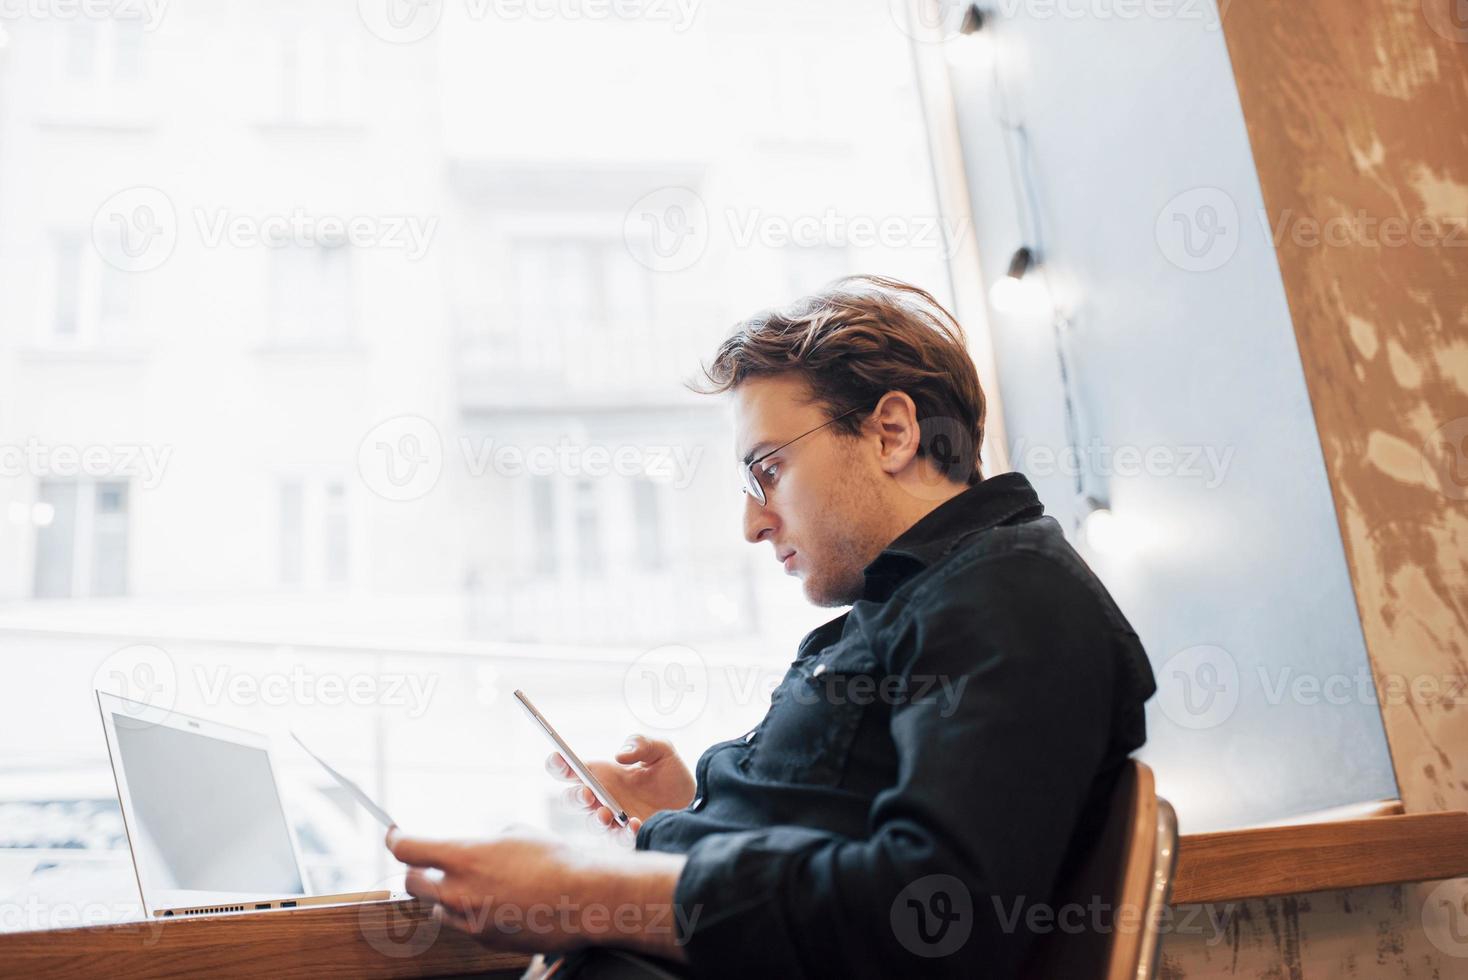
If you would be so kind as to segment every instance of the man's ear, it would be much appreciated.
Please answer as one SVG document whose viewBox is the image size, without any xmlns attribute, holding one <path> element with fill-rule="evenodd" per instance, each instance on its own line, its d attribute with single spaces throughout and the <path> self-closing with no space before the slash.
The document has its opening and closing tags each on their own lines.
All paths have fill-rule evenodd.
<svg viewBox="0 0 1468 980">
<path fill-rule="evenodd" d="M 885 472 L 895 475 L 903 471 L 917 455 L 921 439 L 921 433 L 916 414 L 917 410 L 914 400 L 903 391 L 889 391 L 879 400 L 868 423 L 874 427 L 879 441 L 879 464 Z"/>
</svg>

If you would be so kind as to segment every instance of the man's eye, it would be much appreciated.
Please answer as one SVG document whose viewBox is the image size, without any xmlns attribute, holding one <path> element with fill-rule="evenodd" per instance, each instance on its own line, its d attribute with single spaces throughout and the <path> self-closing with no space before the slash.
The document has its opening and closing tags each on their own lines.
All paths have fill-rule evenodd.
<svg viewBox="0 0 1468 980">
<path fill-rule="evenodd" d="M 764 481 L 772 484 L 778 477 L 779 463 L 771 463 L 762 467 L 762 476 Z"/>
</svg>

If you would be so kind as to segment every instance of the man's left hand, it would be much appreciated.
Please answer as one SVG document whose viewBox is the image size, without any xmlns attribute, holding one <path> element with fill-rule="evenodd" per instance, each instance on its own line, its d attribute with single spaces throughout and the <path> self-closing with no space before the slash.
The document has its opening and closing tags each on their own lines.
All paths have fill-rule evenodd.
<svg viewBox="0 0 1468 980">
<path fill-rule="evenodd" d="M 394 828 L 387 834 L 387 845 L 396 858 L 409 866 L 405 884 L 410 895 L 435 904 L 435 914 L 448 924 L 497 948 L 529 952 L 543 952 L 593 944 L 625 946 L 681 960 L 675 927 L 673 893 L 684 859 L 680 856 L 644 852 L 612 854 L 582 850 L 534 833 L 510 832 L 485 841 L 453 841 L 411 837 Z"/>
</svg>

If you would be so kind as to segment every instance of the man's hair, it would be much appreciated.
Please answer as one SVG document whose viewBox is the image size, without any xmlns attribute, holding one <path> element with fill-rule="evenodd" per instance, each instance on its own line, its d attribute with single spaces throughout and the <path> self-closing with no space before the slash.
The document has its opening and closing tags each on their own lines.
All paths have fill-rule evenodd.
<svg viewBox="0 0 1468 980">
<path fill-rule="evenodd" d="M 858 434 L 864 418 L 889 391 L 903 391 L 914 401 L 921 432 L 918 456 L 931 458 L 944 478 L 971 485 L 981 481 L 981 449 L 987 404 L 961 327 L 954 317 L 925 290 L 894 279 L 866 274 L 844 277 L 782 309 L 762 311 L 739 324 L 719 348 L 712 362 L 702 366 L 705 382 L 691 386 L 703 394 L 730 392 L 748 379 L 793 374 L 806 380 L 814 400 L 833 418 L 852 411 L 831 426 L 850 436 Z"/>
</svg>

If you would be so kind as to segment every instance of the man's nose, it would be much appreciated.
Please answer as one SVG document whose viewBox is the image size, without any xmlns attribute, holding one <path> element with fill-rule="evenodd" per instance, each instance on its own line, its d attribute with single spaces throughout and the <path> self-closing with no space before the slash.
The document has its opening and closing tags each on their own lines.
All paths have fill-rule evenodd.
<svg viewBox="0 0 1468 980">
<path fill-rule="evenodd" d="M 775 530 L 777 522 L 773 509 L 766 505 L 762 506 L 752 494 L 745 494 L 744 529 L 746 540 L 752 543 L 758 543 Z"/>
</svg>

